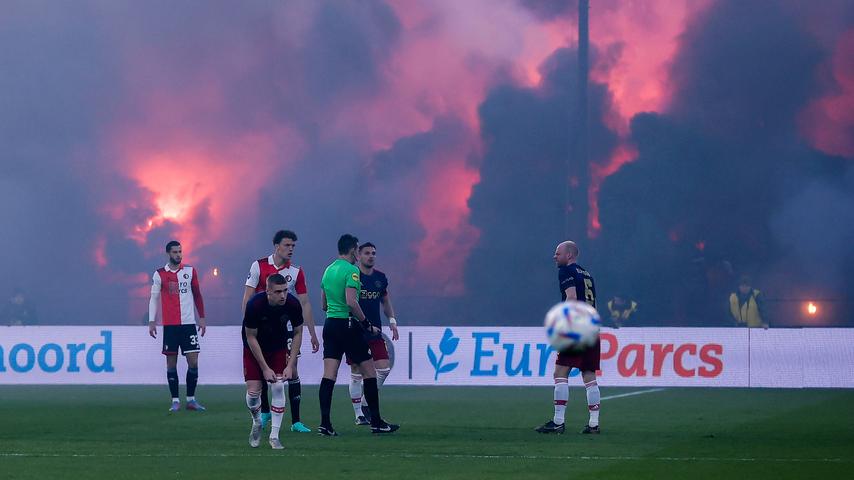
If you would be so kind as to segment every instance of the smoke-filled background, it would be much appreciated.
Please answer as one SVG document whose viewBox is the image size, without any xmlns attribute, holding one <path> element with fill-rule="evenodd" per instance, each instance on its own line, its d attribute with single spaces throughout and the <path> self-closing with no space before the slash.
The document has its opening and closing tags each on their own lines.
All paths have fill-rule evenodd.
<svg viewBox="0 0 854 480">
<path fill-rule="evenodd" d="M 378 267 L 388 273 L 401 324 L 537 324 L 559 295 L 552 253 L 567 231 L 582 249 L 580 261 L 596 278 L 600 305 L 616 293 L 632 297 L 640 304 L 638 323 L 649 325 L 727 325 L 727 297 L 743 273 L 766 295 L 771 325 L 854 325 L 854 3 L 849 1 L 599 0 L 591 1 L 588 161 L 577 155 L 578 79 L 578 3 L 558 0 L 466 0 L 42 2 L 29 0 L 0 2 L 0 241 L 6 273 L 0 280 L 2 298 L 23 291 L 42 324 L 89 323 L 142 324 L 152 271 L 165 263 L 164 244 L 173 237 L 183 242 L 186 260 L 200 269 L 210 324 L 238 323 L 243 282 L 251 262 L 272 252 L 272 233 L 286 227 L 300 235 L 294 262 L 305 268 L 316 309 L 321 272 L 334 257 L 337 237 L 346 231 L 378 245 Z M 807 316 L 801 309 L 805 300 L 818 301 L 819 315 Z"/>
</svg>

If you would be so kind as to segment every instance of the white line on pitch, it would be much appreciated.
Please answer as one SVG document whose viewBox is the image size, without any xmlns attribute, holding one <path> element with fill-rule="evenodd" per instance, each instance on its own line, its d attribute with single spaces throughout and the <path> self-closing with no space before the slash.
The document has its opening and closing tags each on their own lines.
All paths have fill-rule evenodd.
<svg viewBox="0 0 854 480">
<path fill-rule="evenodd" d="M 621 394 L 606 396 L 601 398 L 601 400 L 607 400 L 626 397 L 650 393 L 658 392 L 666 390 L 665 388 L 657 388 L 653 389 L 635 391 Z"/>
<path fill-rule="evenodd" d="M 529 455 L 426 454 L 401 452 L 386 454 L 350 454 L 338 452 L 331 454 L 320 452 L 286 452 L 283 457 L 324 457 L 334 455 L 335 457 L 410 458 L 457 459 L 520 460 L 570 460 L 593 461 L 648 461 L 671 462 L 763 462 L 786 463 L 854 463 L 853 459 L 831 458 L 781 458 L 715 457 L 654 457 L 632 456 L 569 456 Z M 63 454 L 0 452 L 0 457 L 23 458 L 241 458 L 245 457 L 262 458 L 271 458 L 271 455 L 257 454 L 234 454 L 230 453 L 198 454 L 191 453 L 185 454 L 166 453 L 144 454 Z"/>
</svg>

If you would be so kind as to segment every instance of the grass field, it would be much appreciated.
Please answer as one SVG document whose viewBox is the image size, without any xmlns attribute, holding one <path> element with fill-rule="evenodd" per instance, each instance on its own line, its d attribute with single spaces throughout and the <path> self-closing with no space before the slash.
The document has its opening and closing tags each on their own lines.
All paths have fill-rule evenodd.
<svg viewBox="0 0 854 480">
<path fill-rule="evenodd" d="M 402 430 L 391 436 L 373 437 L 365 428 L 354 426 L 346 387 L 338 386 L 332 415 L 340 438 L 323 438 L 313 434 L 283 433 L 284 451 L 272 451 L 264 441 L 258 450 L 247 446 L 249 424 L 241 387 L 200 387 L 198 397 L 208 408 L 208 413 L 182 412 L 169 416 L 166 387 L 45 386 L 25 387 L 0 386 L 0 478 L 152 478 L 407 478 L 657 478 L 850 478 L 854 469 L 854 390 L 667 389 L 614 398 L 609 397 L 648 389 L 602 388 L 602 435 L 586 437 L 575 432 L 586 423 L 586 404 L 583 389 L 572 388 L 567 416 L 573 431 L 561 436 L 539 435 L 532 428 L 551 417 L 551 392 L 550 388 L 390 387 L 383 389 L 383 410 L 386 417 L 402 424 Z M 313 427 L 318 419 L 317 387 L 303 387 L 303 419 Z"/>
</svg>

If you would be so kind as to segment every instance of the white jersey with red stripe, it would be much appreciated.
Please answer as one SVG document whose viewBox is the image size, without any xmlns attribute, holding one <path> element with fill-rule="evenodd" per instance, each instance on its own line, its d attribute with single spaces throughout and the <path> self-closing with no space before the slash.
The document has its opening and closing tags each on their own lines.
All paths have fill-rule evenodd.
<svg viewBox="0 0 854 480">
<path fill-rule="evenodd" d="M 304 272 L 302 268 L 291 263 L 287 262 L 280 266 L 276 266 L 274 260 L 274 255 L 267 256 L 269 257 L 259 259 L 252 263 L 245 285 L 254 289 L 256 293 L 261 292 L 266 290 L 266 280 L 270 275 L 278 273 L 285 277 L 287 287 L 289 292 L 295 296 L 307 293 L 306 281 Z"/>
<path fill-rule="evenodd" d="M 162 325 L 187 325 L 196 323 L 196 313 L 198 312 L 199 317 L 204 318 L 204 306 L 197 273 L 191 265 L 178 265 L 177 270 L 171 270 L 168 264 L 154 272 L 152 279 L 151 297 L 149 307 L 149 321 L 154 323 L 158 306 L 162 314 Z"/>
</svg>

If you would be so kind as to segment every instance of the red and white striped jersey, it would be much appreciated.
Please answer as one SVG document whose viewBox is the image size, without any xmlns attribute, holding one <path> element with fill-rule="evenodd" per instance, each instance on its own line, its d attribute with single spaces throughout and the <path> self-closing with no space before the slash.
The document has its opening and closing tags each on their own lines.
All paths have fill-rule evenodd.
<svg viewBox="0 0 854 480">
<path fill-rule="evenodd" d="M 278 273 L 284 276 L 290 294 L 298 295 L 307 293 L 306 281 L 304 272 L 302 268 L 287 262 L 278 268 L 274 263 L 273 254 L 267 257 L 259 259 L 252 263 L 247 280 L 245 285 L 251 288 L 254 288 L 256 293 L 261 292 L 266 290 L 266 281 L 267 277 L 273 274 Z"/>
<path fill-rule="evenodd" d="M 198 274 L 192 266 L 181 264 L 173 272 L 168 264 L 155 272 L 152 279 L 151 297 L 149 307 L 149 322 L 154 322 L 158 307 L 162 312 L 162 325 L 175 325 L 196 324 L 195 315 L 197 311 L 200 318 L 205 318 L 204 305 L 199 285 Z"/>
</svg>

